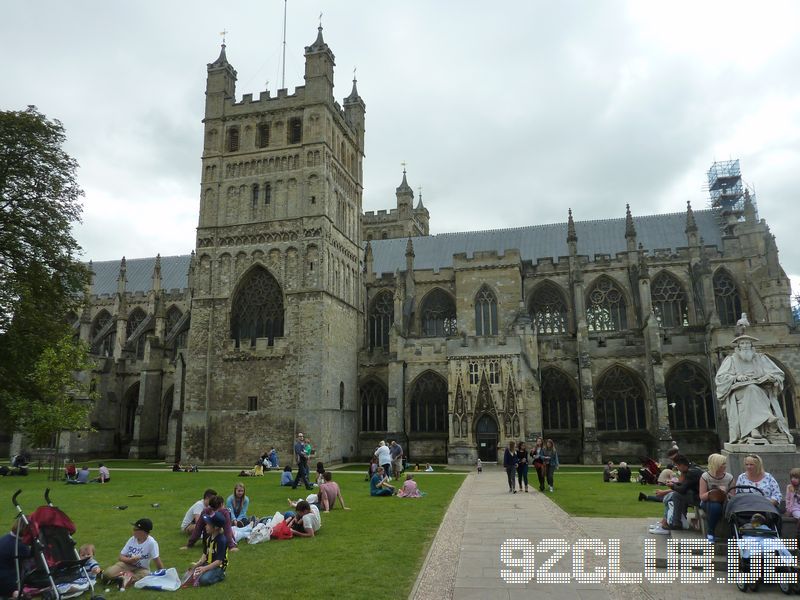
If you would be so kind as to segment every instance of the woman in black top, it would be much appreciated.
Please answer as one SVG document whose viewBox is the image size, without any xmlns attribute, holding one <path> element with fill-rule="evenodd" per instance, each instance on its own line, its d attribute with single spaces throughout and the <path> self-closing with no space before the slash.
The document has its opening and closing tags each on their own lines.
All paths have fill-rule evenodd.
<svg viewBox="0 0 800 600">
<path fill-rule="evenodd" d="M 527 448 L 524 441 L 520 441 L 517 445 L 517 460 L 518 458 L 517 468 L 518 486 L 521 492 L 523 489 L 523 482 L 524 484 L 524 492 L 528 493 L 528 480 L 529 460 Z"/>
<path fill-rule="evenodd" d="M 503 464 L 507 474 L 509 489 L 509 493 L 516 493 L 515 484 L 517 465 L 518 460 L 515 448 L 515 442 L 509 440 L 508 446 L 505 450 Z"/>
</svg>

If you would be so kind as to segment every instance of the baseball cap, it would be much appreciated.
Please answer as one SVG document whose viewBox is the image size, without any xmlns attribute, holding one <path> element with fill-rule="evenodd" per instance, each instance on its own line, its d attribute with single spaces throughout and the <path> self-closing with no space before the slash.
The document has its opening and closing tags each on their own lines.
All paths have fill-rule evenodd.
<svg viewBox="0 0 800 600">
<path fill-rule="evenodd" d="M 223 527 L 225 524 L 225 520 L 222 514 L 217 512 L 210 514 L 203 515 L 204 522 L 209 523 L 217 527 Z"/>
<path fill-rule="evenodd" d="M 146 518 L 142 518 L 131 524 L 135 529 L 144 531 L 148 533 L 152 531 L 153 528 L 153 524 L 151 520 Z"/>
</svg>

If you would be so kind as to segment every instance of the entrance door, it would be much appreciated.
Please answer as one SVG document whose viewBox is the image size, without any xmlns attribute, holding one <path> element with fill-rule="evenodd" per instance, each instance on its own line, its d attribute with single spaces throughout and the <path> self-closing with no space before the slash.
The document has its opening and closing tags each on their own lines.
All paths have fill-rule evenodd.
<svg viewBox="0 0 800 600">
<path fill-rule="evenodd" d="M 482 461 L 493 462 L 497 462 L 498 425 L 495 419 L 488 414 L 484 414 L 478 421 L 476 427 L 476 439 L 478 447 L 478 456 Z"/>
</svg>

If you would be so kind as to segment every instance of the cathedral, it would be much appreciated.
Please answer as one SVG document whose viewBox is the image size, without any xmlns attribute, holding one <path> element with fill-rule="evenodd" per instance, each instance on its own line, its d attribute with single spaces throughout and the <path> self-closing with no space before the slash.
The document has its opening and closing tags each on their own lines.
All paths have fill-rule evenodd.
<svg viewBox="0 0 800 600">
<path fill-rule="evenodd" d="M 745 312 L 758 345 L 787 375 L 781 400 L 790 428 L 797 434 L 796 380 L 800 372 L 800 337 L 790 313 L 790 285 L 766 222 L 758 218 L 755 199 L 742 184 L 737 161 L 715 164 L 709 172 L 710 206 L 701 210 L 684 204 L 671 214 L 635 215 L 635 207 L 604 220 L 584 221 L 568 212 L 564 222 L 505 229 L 429 235 L 430 214 L 402 172 L 393 208 L 370 213 L 362 211 L 365 104 L 355 85 L 341 104 L 334 98 L 334 56 L 320 28 L 315 41 L 305 48 L 305 86 L 236 98 L 237 73 L 224 51 L 208 66 L 196 248 L 190 254 L 93 263 L 84 313 L 71 316 L 77 336 L 88 343 L 97 366 L 89 376 L 98 398 L 92 419 L 94 432 L 65 435 L 69 455 L 137 457 L 225 464 L 250 464 L 273 444 L 286 463 L 295 433 L 303 431 L 324 463 L 366 460 L 380 440 L 398 439 L 410 461 L 461 464 L 493 460 L 509 440 L 553 438 L 564 461 L 589 463 L 662 454 L 674 440 L 687 454 L 702 455 L 718 450 L 728 428 L 713 388 L 714 373 L 729 351 L 737 321 Z"/>
</svg>

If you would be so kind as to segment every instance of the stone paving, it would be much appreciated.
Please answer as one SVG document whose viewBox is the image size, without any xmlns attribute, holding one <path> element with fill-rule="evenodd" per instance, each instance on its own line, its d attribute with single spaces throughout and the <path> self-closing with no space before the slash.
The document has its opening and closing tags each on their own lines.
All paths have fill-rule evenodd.
<svg viewBox="0 0 800 600">
<path fill-rule="evenodd" d="M 648 538 L 647 527 L 654 520 L 650 518 L 605 518 L 571 517 L 548 498 L 550 492 L 508 493 L 505 472 L 500 468 L 487 468 L 482 474 L 470 473 L 454 499 L 434 540 L 409 600 L 429 600 L 447 598 L 458 600 L 513 600 L 527 598 L 562 600 L 631 600 L 635 599 L 660 600 L 728 599 L 740 593 L 734 585 L 718 583 L 704 584 L 658 584 L 647 581 L 638 584 L 578 583 L 573 575 L 568 583 L 540 583 L 538 573 L 524 577 L 529 582 L 509 583 L 500 575 L 503 568 L 520 574 L 524 569 L 501 564 L 500 546 L 510 538 L 527 539 L 537 546 L 533 561 L 538 569 L 553 552 L 538 552 L 538 546 L 544 539 L 564 539 L 571 547 L 577 539 L 620 540 L 620 572 L 643 572 L 644 540 Z M 572 553 L 568 553 L 549 570 L 554 573 L 570 573 L 573 569 Z M 608 564 L 608 559 L 589 552 L 586 556 L 586 573 Z M 758 593 L 767 596 L 783 596 L 775 585 L 762 585 Z M 521 550 L 512 557 L 522 558 Z"/>
</svg>

